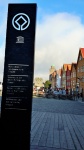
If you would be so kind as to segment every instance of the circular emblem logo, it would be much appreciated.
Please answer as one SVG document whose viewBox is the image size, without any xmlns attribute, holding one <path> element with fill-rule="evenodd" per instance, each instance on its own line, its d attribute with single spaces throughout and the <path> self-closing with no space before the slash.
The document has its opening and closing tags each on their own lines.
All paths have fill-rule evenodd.
<svg viewBox="0 0 84 150">
<path fill-rule="evenodd" d="M 12 22 L 13 27 L 17 30 L 21 30 L 21 31 L 25 30 L 29 27 L 30 23 L 30 19 L 28 15 L 24 13 L 19 13 L 17 14 L 13 17 Z"/>
</svg>

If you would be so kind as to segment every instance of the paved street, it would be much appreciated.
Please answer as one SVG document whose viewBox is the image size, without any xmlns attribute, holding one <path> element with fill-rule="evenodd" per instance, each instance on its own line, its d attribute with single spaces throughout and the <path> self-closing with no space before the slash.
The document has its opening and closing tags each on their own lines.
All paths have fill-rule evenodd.
<svg viewBox="0 0 84 150">
<path fill-rule="evenodd" d="M 45 98 L 34 98 L 33 101 L 33 111 L 47 112 L 60 113 L 73 114 L 84 115 L 84 102 L 81 101 L 77 102 L 79 101 L 64 100 L 49 99 Z"/>
<path fill-rule="evenodd" d="M 84 102 L 79 101 L 61 100 L 52 99 L 42 98 L 33 98 L 32 112 L 31 129 L 31 150 L 84 150 Z"/>
<path fill-rule="evenodd" d="M 84 150 L 84 103 L 79 101 L 60 100 L 41 98 L 33 98 L 32 115 L 31 135 L 31 150 Z"/>
</svg>

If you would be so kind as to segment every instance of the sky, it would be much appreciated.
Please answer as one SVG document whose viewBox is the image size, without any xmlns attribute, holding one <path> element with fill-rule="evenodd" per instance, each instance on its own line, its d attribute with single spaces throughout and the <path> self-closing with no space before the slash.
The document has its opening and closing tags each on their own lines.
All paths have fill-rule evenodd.
<svg viewBox="0 0 84 150">
<path fill-rule="evenodd" d="M 77 62 L 78 52 L 79 52 L 79 48 L 84 48 L 84 0 L 0 0 L 0 81 L 3 82 L 4 62 L 5 53 L 6 37 L 7 22 L 8 4 L 11 3 L 36 3 L 37 5 L 36 22 L 35 41 L 35 47 L 34 66 L 34 78 L 39 77 L 43 78 L 45 80 L 43 81 L 49 80 L 49 70 L 52 65 L 54 65 L 56 69 L 57 70 L 63 67 L 63 64 L 70 64 L 73 62 Z"/>
</svg>

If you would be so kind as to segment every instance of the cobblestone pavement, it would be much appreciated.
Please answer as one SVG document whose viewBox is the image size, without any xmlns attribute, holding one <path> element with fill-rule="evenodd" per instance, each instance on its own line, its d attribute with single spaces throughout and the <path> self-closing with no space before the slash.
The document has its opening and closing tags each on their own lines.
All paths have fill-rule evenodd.
<svg viewBox="0 0 84 150">
<path fill-rule="evenodd" d="M 62 113 L 69 114 L 73 114 L 84 115 L 84 102 L 80 101 L 63 100 L 52 99 L 42 98 L 33 98 L 32 110 L 35 111 L 49 112 Z"/>
<path fill-rule="evenodd" d="M 82 100 L 77 101 L 65 100 L 50 99 L 44 98 L 33 98 L 32 101 L 32 110 L 31 129 L 31 150 L 84 150 L 84 102 L 80 101 Z M 0 99 L 1 101 L 1 96 Z"/>
<path fill-rule="evenodd" d="M 31 131 L 31 150 L 84 150 L 84 102 L 80 101 L 61 100 L 52 99 L 42 98 L 33 98 L 32 111 Z"/>
</svg>

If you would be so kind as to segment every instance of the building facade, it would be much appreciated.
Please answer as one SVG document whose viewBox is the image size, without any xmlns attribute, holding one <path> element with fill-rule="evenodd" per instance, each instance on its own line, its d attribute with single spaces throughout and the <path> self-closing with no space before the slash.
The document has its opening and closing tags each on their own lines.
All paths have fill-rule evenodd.
<svg viewBox="0 0 84 150">
<path fill-rule="evenodd" d="M 51 66 L 51 68 L 49 70 L 49 80 L 51 83 L 51 87 L 54 88 L 56 87 L 56 71 L 55 66 Z"/>
<path fill-rule="evenodd" d="M 56 79 L 56 86 L 57 88 L 61 88 L 61 77 L 62 69 L 58 69 L 60 70 L 57 70 Z"/>
<path fill-rule="evenodd" d="M 66 77 L 67 65 L 69 64 L 63 64 L 62 73 L 62 78 L 61 76 L 62 81 L 61 79 L 62 84 L 62 88 L 66 90 Z"/>
<path fill-rule="evenodd" d="M 77 87 L 76 83 L 77 79 L 76 74 L 77 63 L 72 63 L 71 70 L 71 89 L 72 91 L 76 90 L 76 85 Z"/>
<path fill-rule="evenodd" d="M 71 85 L 71 64 L 69 64 L 67 65 L 66 76 L 66 90 L 67 88 L 70 93 Z"/>
<path fill-rule="evenodd" d="M 44 87 L 44 82 L 43 78 L 37 77 L 34 79 L 34 87 L 36 87 L 38 89 L 42 87 Z"/>
<path fill-rule="evenodd" d="M 83 98 L 84 96 L 84 48 L 80 48 L 79 51 L 77 62 L 77 84 L 79 88 L 79 92 L 82 92 L 83 94 Z"/>
</svg>

